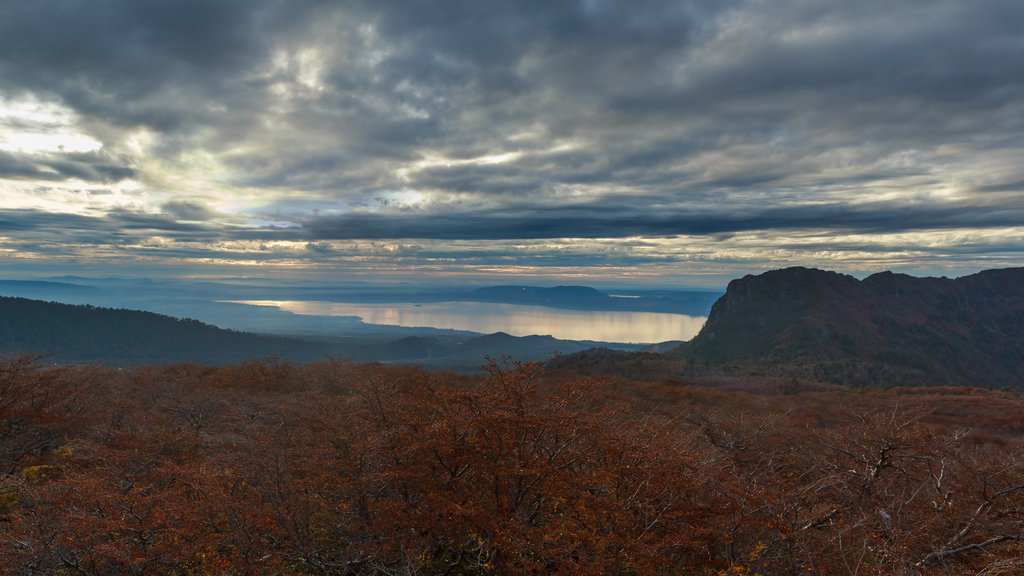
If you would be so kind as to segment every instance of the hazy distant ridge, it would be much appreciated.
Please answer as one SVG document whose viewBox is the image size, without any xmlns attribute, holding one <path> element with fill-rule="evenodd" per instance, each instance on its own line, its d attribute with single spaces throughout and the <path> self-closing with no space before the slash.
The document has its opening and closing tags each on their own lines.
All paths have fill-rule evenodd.
<svg viewBox="0 0 1024 576">
<path fill-rule="evenodd" d="M 818 377 L 850 384 L 877 385 L 931 383 L 1024 387 L 1024 268 L 991 270 L 960 278 L 918 278 L 884 271 L 860 281 L 853 277 L 828 271 L 795 267 L 731 281 L 725 294 L 714 304 L 706 324 L 696 338 L 680 347 L 675 354 L 710 363 L 802 366 Z"/>
<path fill-rule="evenodd" d="M 505 285 L 480 288 L 474 290 L 463 297 L 468 301 L 504 303 L 523 305 L 545 306 L 555 308 L 577 310 L 598 310 L 676 313 L 703 316 L 721 293 L 713 291 L 666 291 L 659 293 L 648 291 L 642 291 L 631 297 L 617 297 L 593 288 L 584 286 L 567 286 L 545 287 L 514 285 Z"/>
<path fill-rule="evenodd" d="M 283 355 L 305 360 L 322 359 L 331 349 L 326 345 L 280 337 L 264 336 L 221 329 L 195 320 L 174 318 L 149 312 L 54 303 L 22 298 L 0 297 L 0 350 L 51 355 L 54 360 L 79 362 L 100 361 L 118 364 L 152 362 L 194 361 L 208 363 L 221 363 L 239 361 L 252 357 Z"/>
<path fill-rule="evenodd" d="M 329 356 L 350 358 L 359 361 L 374 361 L 412 364 L 474 372 L 484 362 L 486 356 L 511 358 L 521 360 L 545 360 L 558 353 L 572 353 L 591 347 L 594 343 L 558 340 L 548 336 L 515 337 L 502 333 L 479 335 L 472 333 L 400 338 L 385 340 L 354 337 L 335 337 L 328 339 L 301 339 L 226 330 L 193 319 L 181 319 L 149 312 L 47 302 L 22 298 L 0 297 L 0 353 L 42 354 L 57 362 L 100 362 L 117 365 L 152 363 L 197 362 L 207 364 L 223 364 L 271 356 L 300 361 L 322 360 Z M 626 349 L 639 349 L 643 346 L 619 345 Z"/>
</svg>

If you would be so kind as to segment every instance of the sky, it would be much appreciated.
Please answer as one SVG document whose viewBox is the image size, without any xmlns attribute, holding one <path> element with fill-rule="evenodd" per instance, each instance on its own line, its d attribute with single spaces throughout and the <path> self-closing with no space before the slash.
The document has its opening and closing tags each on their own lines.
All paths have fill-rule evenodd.
<svg viewBox="0 0 1024 576">
<path fill-rule="evenodd" d="M 985 269 L 1024 265 L 1024 7 L 1020 0 L 632 0 L 628 1 L 350 0 L 10 0 L 0 3 L 0 277 L 19 278 L 66 275 L 204 278 L 278 278 L 341 281 L 564 284 L 721 287 L 731 278 L 797 264 L 863 276 L 880 270 L 953 277 Z"/>
</svg>

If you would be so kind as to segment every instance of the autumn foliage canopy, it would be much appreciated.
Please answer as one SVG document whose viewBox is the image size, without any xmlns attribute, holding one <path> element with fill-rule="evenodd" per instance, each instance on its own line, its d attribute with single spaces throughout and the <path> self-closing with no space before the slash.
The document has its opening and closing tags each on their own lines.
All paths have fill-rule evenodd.
<svg viewBox="0 0 1024 576">
<path fill-rule="evenodd" d="M 777 574 L 1024 574 L 1024 399 L 1017 393 L 962 389 L 921 389 L 863 392 L 766 382 L 726 386 L 694 381 L 646 383 L 546 372 L 537 364 L 491 362 L 480 378 L 334 360 L 301 366 L 269 358 L 220 368 L 186 365 L 115 370 L 97 367 L 44 367 L 31 359 L 15 358 L 0 363 L 0 574 L 246 574 L 610 574 L 772 575 Z"/>
</svg>

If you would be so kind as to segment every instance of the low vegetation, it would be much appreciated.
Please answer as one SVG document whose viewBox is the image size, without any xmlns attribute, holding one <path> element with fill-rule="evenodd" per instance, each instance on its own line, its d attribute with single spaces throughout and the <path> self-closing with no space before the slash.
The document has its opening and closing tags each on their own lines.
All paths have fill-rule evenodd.
<svg viewBox="0 0 1024 576">
<path fill-rule="evenodd" d="M 335 360 L 302 365 L 271 359 L 215 368 L 188 364 L 120 370 L 92 366 L 50 367 L 26 357 L 0 362 L 0 574 L 125 574 L 704 574 L 708 575 L 801 574 L 1020 574 L 1024 569 L 1024 399 L 1019 393 L 961 388 L 892 389 L 861 392 L 803 382 L 710 374 L 670 383 L 592 378 L 569 370 L 543 371 L 539 365 L 490 362 L 485 376 L 473 377 Z"/>
</svg>

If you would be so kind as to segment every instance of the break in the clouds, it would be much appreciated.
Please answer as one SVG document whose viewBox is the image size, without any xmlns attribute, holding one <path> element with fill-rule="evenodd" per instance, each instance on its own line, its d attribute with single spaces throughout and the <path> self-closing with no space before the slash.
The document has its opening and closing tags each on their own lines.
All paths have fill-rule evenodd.
<svg viewBox="0 0 1024 576">
<path fill-rule="evenodd" d="M 650 283 L 705 276 L 709 282 L 777 266 L 802 264 L 862 273 L 885 268 L 939 275 L 1021 263 L 1024 250 L 1024 4 L 1014 1 L 911 0 L 815 2 L 706 1 L 424 2 L 281 0 L 19 0 L 0 4 L 0 248 L 9 269 L 143 271 L 182 274 L 264 273 L 514 275 L 556 279 L 599 277 Z"/>
</svg>

